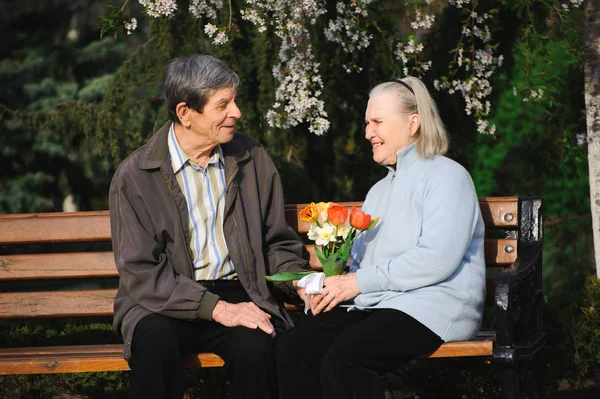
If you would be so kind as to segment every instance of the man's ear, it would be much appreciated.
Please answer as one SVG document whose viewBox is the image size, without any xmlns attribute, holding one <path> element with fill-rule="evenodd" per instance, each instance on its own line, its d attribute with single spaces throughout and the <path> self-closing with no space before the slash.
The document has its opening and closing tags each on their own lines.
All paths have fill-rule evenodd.
<svg viewBox="0 0 600 399">
<path fill-rule="evenodd" d="M 178 103 L 175 110 L 181 124 L 185 127 L 189 127 L 191 123 L 190 116 L 192 115 L 190 115 L 192 111 L 187 105 L 185 102 L 181 102 L 179 103 Z"/>
<path fill-rule="evenodd" d="M 409 122 L 410 136 L 412 137 L 416 135 L 418 133 L 420 125 L 420 115 L 416 114 L 413 114 L 409 115 Z"/>
</svg>

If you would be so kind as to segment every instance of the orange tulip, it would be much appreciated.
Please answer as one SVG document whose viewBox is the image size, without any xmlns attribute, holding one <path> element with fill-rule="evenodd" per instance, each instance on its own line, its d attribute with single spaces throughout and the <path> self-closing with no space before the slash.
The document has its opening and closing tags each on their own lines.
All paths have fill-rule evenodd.
<svg viewBox="0 0 600 399">
<path fill-rule="evenodd" d="M 331 224 L 337 226 L 345 223 L 348 216 L 348 209 L 344 206 L 339 205 L 335 204 L 331 204 L 327 210 L 328 219 Z"/>
<path fill-rule="evenodd" d="M 368 228 L 370 224 L 371 220 L 371 215 L 367 214 L 361 210 L 358 210 L 353 207 L 350 213 L 350 225 L 359 230 L 364 230 Z"/>
<path fill-rule="evenodd" d="M 313 201 L 312 203 L 305 207 L 303 210 L 299 212 L 299 216 L 302 221 L 312 223 L 317 221 L 318 217 L 318 212 L 316 204 Z"/>
</svg>

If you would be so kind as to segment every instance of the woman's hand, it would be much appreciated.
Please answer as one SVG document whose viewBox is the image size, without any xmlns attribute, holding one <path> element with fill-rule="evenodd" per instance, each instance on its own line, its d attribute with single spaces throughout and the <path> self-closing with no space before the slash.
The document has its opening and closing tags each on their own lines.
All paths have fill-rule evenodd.
<svg viewBox="0 0 600 399">
<path fill-rule="evenodd" d="M 324 281 L 323 293 L 318 295 L 313 295 L 311 299 L 311 309 L 313 314 L 315 315 L 323 311 L 329 311 L 342 302 L 356 297 L 360 292 L 356 280 L 356 274 L 354 273 L 344 275 L 327 277 L 326 277 Z"/>
<path fill-rule="evenodd" d="M 306 292 L 305 288 L 299 288 L 298 285 L 299 280 L 293 280 L 292 283 L 293 286 L 296 290 L 298 295 L 303 302 L 306 303 Z"/>
</svg>

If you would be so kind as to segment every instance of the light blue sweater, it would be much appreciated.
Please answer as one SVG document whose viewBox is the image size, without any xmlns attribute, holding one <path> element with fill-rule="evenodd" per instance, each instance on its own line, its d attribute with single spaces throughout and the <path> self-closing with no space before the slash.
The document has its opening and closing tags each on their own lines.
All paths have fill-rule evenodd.
<svg viewBox="0 0 600 399">
<path fill-rule="evenodd" d="M 368 193 L 363 208 L 365 212 L 382 218 L 376 227 L 357 238 L 353 246 L 351 271 L 355 271 L 360 292 L 350 309 L 395 309 L 405 312 L 423 324 L 447 342 L 474 338 L 480 327 L 484 305 L 485 287 L 484 227 L 476 194 L 470 175 L 461 165 L 443 156 L 437 156 L 429 160 L 420 157 L 414 143 L 398 152 L 396 168 L 391 168 L 387 176 L 374 185 Z"/>
</svg>

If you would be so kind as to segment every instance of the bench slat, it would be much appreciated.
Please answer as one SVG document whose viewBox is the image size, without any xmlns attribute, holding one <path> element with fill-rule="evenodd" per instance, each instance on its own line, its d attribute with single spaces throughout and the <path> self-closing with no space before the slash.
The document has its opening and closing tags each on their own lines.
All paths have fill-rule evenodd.
<svg viewBox="0 0 600 399">
<path fill-rule="evenodd" d="M 0 375 L 29 374 L 39 374 L 108 371 L 120 371 L 129 370 L 128 363 L 122 358 L 123 344 L 112 344 L 110 345 L 91 345 L 21 348 L 0 348 Z M 205 367 L 220 367 L 225 363 L 218 355 L 210 353 L 202 353 L 185 359 L 185 366 L 190 368 Z"/>
<path fill-rule="evenodd" d="M 495 280 L 492 278 L 486 278 L 486 295 L 484 301 L 486 307 L 493 305 L 495 300 Z M 305 307 L 299 308 L 293 304 L 285 303 L 284 306 L 288 312 L 293 311 L 303 311 Z"/>
<path fill-rule="evenodd" d="M 480 340 L 470 341 L 452 342 L 444 344 L 436 351 L 428 355 L 419 356 L 419 358 L 440 358 L 463 357 L 473 357 L 492 356 L 493 352 L 493 345 L 495 338 L 489 337 Z"/>
<path fill-rule="evenodd" d="M 0 297 L 0 319 L 59 317 L 113 316 L 113 304 L 117 289 L 102 289 L 97 290 L 55 291 L 46 291 L 3 293 Z M 493 278 L 486 278 L 486 285 L 487 292 L 485 302 L 486 306 L 492 305 L 494 299 L 495 287 Z M 285 304 L 286 309 L 290 311 L 299 310 L 293 305 Z"/>
<path fill-rule="evenodd" d="M 485 261 L 487 267 L 495 267 L 511 265 L 516 259 L 517 249 L 517 239 L 485 239 Z M 315 252 L 314 245 L 310 244 L 305 246 L 310 256 L 310 264 L 313 269 L 322 270 L 322 268 Z M 507 252 L 508 246 L 512 246 L 512 252 Z"/>
<path fill-rule="evenodd" d="M 112 344 L 108 345 L 89 345 L 25 348 L 0 348 L 0 375 L 35 374 L 111 371 L 124 371 L 129 370 L 128 364 L 122 357 L 123 344 Z M 444 344 L 435 352 L 419 357 L 426 358 L 473 357 L 492 356 L 494 336 L 483 336 L 473 341 L 453 342 Z M 185 359 L 184 363 L 187 368 L 210 367 L 221 367 L 225 363 L 218 355 L 211 353 L 200 353 Z"/>
<path fill-rule="evenodd" d="M 35 214 L 16 214 L 0 215 L 0 229 L 3 233 L 0 239 L 0 244 L 17 244 L 73 242 L 110 241 L 109 211 L 99 211 L 97 212 L 39 213 Z M 489 197 L 479 199 L 482 214 L 487 228 L 501 228 L 508 229 L 517 227 L 517 197 Z M 308 224 L 298 219 L 298 211 L 304 208 L 307 204 L 298 204 L 296 205 L 286 205 L 286 219 L 292 228 L 302 234 L 308 232 Z M 339 203 L 349 207 L 354 205 L 358 207 L 362 206 L 362 202 L 344 202 Z M 504 217 L 510 213 L 513 217 L 509 220 Z"/>
<path fill-rule="evenodd" d="M 32 254 L 24 255 L 0 255 L 0 281 L 7 280 L 61 279 L 62 278 L 84 278 L 107 277 L 118 277 L 112 252 L 79 252 L 73 253 Z"/>
<path fill-rule="evenodd" d="M 484 248 L 484 253 L 486 265 L 488 267 L 509 266 L 517 259 L 517 245 L 518 241 L 515 239 L 485 239 Z"/>
<path fill-rule="evenodd" d="M 479 198 L 479 203 L 485 226 L 489 229 L 516 229 L 518 225 L 517 215 L 518 205 L 518 197 L 489 197 L 485 198 Z M 286 206 L 286 220 L 291 227 L 300 234 L 304 234 L 308 232 L 309 224 L 300 220 L 297 213 L 309 204 L 290 204 Z M 358 209 L 362 207 L 362 202 L 340 202 L 339 204 L 350 208 L 355 205 Z M 508 214 L 512 215 L 505 217 Z"/>
<path fill-rule="evenodd" d="M 39 213 L 35 214 L 16 214 L 0 215 L 0 230 L 2 234 L 0 240 L 0 245 L 7 244 L 49 243 L 72 242 L 110 241 L 110 230 L 109 211 L 98 211 L 96 212 Z"/>
<path fill-rule="evenodd" d="M 25 255 L 0 255 L 0 281 L 34 280 L 39 279 L 95 278 L 100 277 L 118 277 L 112 252 L 78 252 L 75 253 L 33 254 Z M 485 239 L 485 249 L 486 263 L 488 267 L 507 266 L 513 263 L 516 258 L 517 239 Z M 310 255 L 310 264 L 312 268 L 318 270 L 322 269 L 314 250 L 314 245 L 310 244 L 306 247 Z M 513 247 L 513 252 L 509 253 L 505 250 L 509 244 Z"/>
<path fill-rule="evenodd" d="M 483 198 L 479 198 L 479 203 L 484 223 L 487 229 L 516 229 L 518 226 L 518 197 L 487 197 Z"/>
<path fill-rule="evenodd" d="M 73 317 L 96 316 L 112 316 L 114 299 L 117 289 L 101 289 L 99 290 L 55 291 L 1 293 L 0 298 L 0 319 L 49 317 Z"/>
</svg>

